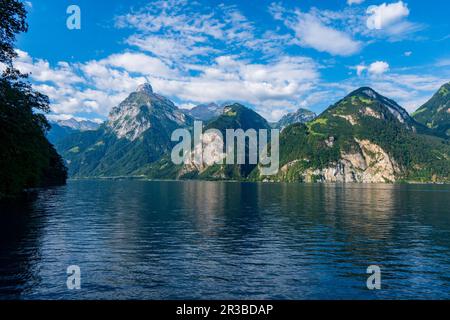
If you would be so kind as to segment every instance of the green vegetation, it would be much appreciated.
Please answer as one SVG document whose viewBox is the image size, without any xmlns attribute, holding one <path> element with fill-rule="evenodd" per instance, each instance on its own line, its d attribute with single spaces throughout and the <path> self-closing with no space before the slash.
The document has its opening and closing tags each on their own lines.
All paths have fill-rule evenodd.
<svg viewBox="0 0 450 320">
<path fill-rule="evenodd" d="M 133 92 L 118 106 L 111 111 L 114 115 L 125 121 L 128 129 L 133 128 L 131 123 L 135 120 L 143 124 L 151 123 L 148 129 L 144 131 L 134 140 L 127 139 L 126 137 L 118 138 L 114 128 L 120 124 L 119 120 L 111 121 L 103 125 L 95 131 L 78 132 L 70 135 L 56 144 L 57 148 L 69 163 L 69 174 L 74 177 L 91 177 L 130 176 L 146 174 L 150 176 L 161 177 L 164 171 L 158 171 L 153 164 L 161 159 L 164 155 L 169 154 L 173 146 L 170 138 L 173 131 L 181 126 L 173 120 L 176 108 L 172 103 L 142 92 Z M 130 108 L 136 108 L 140 111 L 133 120 L 126 111 Z M 139 131 L 139 126 L 135 129 Z"/>
<path fill-rule="evenodd" d="M 61 158 L 45 137 L 45 133 L 50 127 L 43 113 L 49 111 L 49 102 L 47 97 L 33 90 L 30 84 L 25 81 L 26 76 L 22 74 L 13 67 L 13 60 L 16 56 L 13 45 L 17 33 L 27 31 L 26 12 L 22 3 L 16 0 L 2 0 L 0 8 L 0 62 L 7 66 L 1 77 L 0 83 L 0 198 L 17 196 L 23 189 L 43 186 L 63 184 L 66 179 L 66 169 Z M 39 113 L 33 111 L 38 109 Z"/>
<path fill-rule="evenodd" d="M 119 139 L 106 123 L 99 130 L 74 134 L 57 145 L 70 163 L 70 173 L 76 177 L 143 176 L 154 179 L 250 180 L 303 181 L 324 181 L 320 170 L 336 166 L 342 161 L 344 155 L 361 156 L 364 149 L 365 164 L 372 170 L 370 174 L 384 174 L 382 167 L 378 167 L 377 159 L 384 158 L 385 152 L 395 164 L 395 181 L 449 182 L 450 154 L 449 141 L 433 135 L 432 131 L 412 119 L 405 110 L 393 101 L 382 96 L 369 88 L 362 88 L 355 91 L 323 112 L 320 116 L 304 124 L 298 123 L 287 126 L 280 135 L 280 170 L 278 175 L 273 177 L 260 176 L 257 165 L 212 165 L 199 172 L 194 166 L 174 165 L 170 159 L 170 152 L 173 145 L 170 141 L 170 132 L 178 126 L 169 120 L 161 121 L 166 113 L 174 112 L 173 107 L 151 103 L 143 96 L 133 92 L 123 103 L 127 107 L 131 105 L 141 106 L 141 112 L 137 117 L 148 120 L 152 125 L 137 138 L 133 140 L 123 138 Z M 218 129 L 226 140 L 226 129 L 271 129 L 267 121 L 255 112 L 239 104 L 225 106 L 225 112 L 207 123 L 204 130 Z M 358 174 L 367 169 L 353 166 L 351 174 Z M 361 141 L 375 148 L 381 148 L 383 152 L 364 147 Z M 111 112 L 125 112 L 119 106 Z M 383 176 L 376 181 L 392 181 Z M 151 104 L 149 110 L 144 106 Z M 127 119 L 133 122 L 137 119 Z"/>
<path fill-rule="evenodd" d="M 364 96 L 364 88 L 354 92 L 344 99 L 329 108 L 316 119 L 306 124 L 295 124 L 288 127 L 283 131 L 280 137 L 280 172 L 278 176 L 270 179 L 286 181 L 302 181 L 304 172 L 309 169 L 314 170 L 336 165 L 343 153 L 351 153 L 360 152 L 360 147 L 356 140 L 367 140 L 379 146 L 391 157 L 396 161 L 402 171 L 397 179 L 405 181 L 419 181 L 423 182 L 440 181 L 450 181 L 450 146 L 449 141 L 435 136 L 416 133 L 418 127 L 412 119 L 405 118 L 403 124 L 395 117 L 385 105 L 386 101 L 384 97 L 370 98 Z M 372 110 L 377 114 L 382 115 L 380 119 L 362 112 L 369 103 Z M 257 179 L 265 179 L 255 174 L 251 175 Z M 376 156 L 370 152 L 366 150 L 367 155 Z M 356 121 L 350 124 L 350 117 Z M 369 166 L 374 164 L 369 162 Z"/>
<path fill-rule="evenodd" d="M 448 94 L 450 91 L 450 83 L 446 83 L 434 94 L 432 98 L 417 110 L 413 115 L 414 119 L 419 122 L 427 126 L 437 133 L 443 136 L 449 136 L 448 132 L 450 128 L 450 95 Z"/>
</svg>

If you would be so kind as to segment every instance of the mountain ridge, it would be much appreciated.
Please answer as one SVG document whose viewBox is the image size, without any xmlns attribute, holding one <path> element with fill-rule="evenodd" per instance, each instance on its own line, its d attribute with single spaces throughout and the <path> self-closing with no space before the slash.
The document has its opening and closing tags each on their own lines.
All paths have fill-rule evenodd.
<svg viewBox="0 0 450 320">
<path fill-rule="evenodd" d="M 442 134 L 450 138 L 450 81 L 440 87 L 440 89 L 424 104 L 415 111 L 412 115 L 415 120 L 419 122 L 438 133 Z"/>
<path fill-rule="evenodd" d="M 317 117 L 317 114 L 309 110 L 302 108 L 300 108 L 294 112 L 285 115 L 273 126 L 276 128 L 283 129 L 289 125 L 296 123 L 305 123 L 310 121 Z"/>
<path fill-rule="evenodd" d="M 271 177 L 262 177 L 257 166 L 214 165 L 203 167 L 173 165 L 170 160 L 170 151 L 174 144 L 170 139 L 171 132 L 177 128 L 192 129 L 193 119 L 182 112 L 168 99 L 154 93 L 150 86 L 132 93 L 120 104 L 112 110 L 107 122 L 96 131 L 75 136 L 59 145 L 68 163 L 72 176 L 112 176 L 135 175 L 161 179 L 203 179 L 283 181 L 297 181 L 387 183 L 402 181 L 449 181 L 450 153 L 449 141 L 430 135 L 430 129 L 414 120 L 406 111 L 393 100 L 383 96 L 367 86 L 355 90 L 331 106 L 310 122 L 287 125 L 280 137 L 280 173 Z M 217 129 L 222 132 L 228 129 L 270 129 L 269 122 L 254 111 L 240 104 L 224 106 L 223 112 L 206 123 L 204 129 Z"/>
<path fill-rule="evenodd" d="M 326 182 L 354 182 L 377 183 L 404 181 L 449 181 L 450 149 L 447 141 L 431 135 L 425 135 L 430 131 L 412 119 L 407 112 L 392 100 L 385 97 L 368 87 L 363 87 L 354 91 L 328 108 L 312 121 L 305 124 L 290 125 L 282 133 L 280 139 L 280 149 L 281 169 L 279 175 L 271 180 L 285 181 Z"/>
</svg>

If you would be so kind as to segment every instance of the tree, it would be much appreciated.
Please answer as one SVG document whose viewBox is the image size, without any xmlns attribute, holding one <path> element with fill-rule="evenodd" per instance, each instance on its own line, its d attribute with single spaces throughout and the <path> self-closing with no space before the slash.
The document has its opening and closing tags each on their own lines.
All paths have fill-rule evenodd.
<svg viewBox="0 0 450 320">
<path fill-rule="evenodd" d="M 12 69 L 12 61 L 17 55 L 14 49 L 15 36 L 19 33 L 28 31 L 28 25 L 26 21 L 26 11 L 23 3 L 17 0 L 0 0 L 0 62 L 6 65 Z"/>
<path fill-rule="evenodd" d="M 25 188 L 59 184 L 65 183 L 67 171 L 61 158 L 45 137 L 46 132 L 50 127 L 43 113 L 50 112 L 48 97 L 33 89 L 31 85 L 27 80 L 27 76 L 14 68 L 14 60 L 17 56 L 14 47 L 16 34 L 27 31 L 26 12 L 24 4 L 17 0 L 0 0 L 0 64 L 5 67 L 0 79 L 0 198 L 7 196 L 15 195 Z"/>
</svg>

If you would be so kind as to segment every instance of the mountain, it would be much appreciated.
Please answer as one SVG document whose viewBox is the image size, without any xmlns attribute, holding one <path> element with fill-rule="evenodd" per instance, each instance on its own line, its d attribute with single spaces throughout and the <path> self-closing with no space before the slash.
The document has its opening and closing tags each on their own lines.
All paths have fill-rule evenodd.
<svg viewBox="0 0 450 320">
<path fill-rule="evenodd" d="M 86 120 L 77 120 L 73 118 L 69 118 L 71 119 L 64 120 L 50 121 L 51 129 L 47 133 L 47 137 L 50 142 L 55 145 L 56 144 L 67 136 L 78 131 L 86 131 L 97 130 L 100 126 L 100 124 L 92 121 Z"/>
<path fill-rule="evenodd" d="M 110 176 L 135 175 L 141 168 L 158 160 L 166 153 L 170 151 L 173 145 L 170 138 L 173 131 L 178 128 L 192 126 L 193 119 L 186 115 L 174 105 L 172 101 L 158 94 L 154 93 L 150 84 L 142 84 L 122 102 L 111 110 L 107 122 L 100 126 L 99 130 L 81 132 L 70 135 L 56 144 L 57 149 L 62 153 L 68 165 L 70 174 L 74 177 L 97 176 Z"/>
<path fill-rule="evenodd" d="M 313 112 L 306 109 L 300 108 L 296 111 L 285 115 L 273 126 L 276 128 L 283 129 L 289 125 L 296 123 L 305 123 L 310 121 L 314 119 L 317 115 Z"/>
<path fill-rule="evenodd" d="M 236 180 L 246 179 L 249 175 L 257 166 L 253 164 L 249 164 L 248 157 L 248 140 L 246 146 L 246 164 L 238 165 L 240 164 L 226 165 L 212 164 L 208 165 L 203 163 L 197 164 L 193 161 L 189 161 L 183 165 L 176 166 L 172 164 L 168 156 L 164 157 L 157 163 L 148 167 L 142 174 L 152 178 L 192 179 L 223 180 L 231 179 Z M 264 118 L 254 111 L 238 103 L 235 103 L 224 107 L 221 115 L 207 123 L 203 129 L 204 134 L 202 147 L 204 148 L 219 141 L 219 136 L 214 133 L 205 133 L 210 129 L 215 129 L 221 132 L 222 137 L 220 138 L 225 146 L 227 142 L 226 137 L 226 129 L 241 129 L 245 131 L 249 129 L 256 129 L 254 130 L 265 129 L 270 130 L 270 125 Z M 225 153 L 215 154 L 215 158 L 224 158 Z M 199 150 L 197 149 L 201 146 L 197 145 L 194 150 Z M 194 151 L 191 155 L 192 160 Z"/>
<path fill-rule="evenodd" d="M 62 127 L 66 127 L 74 130 L 83 131 L 96 130 L 99 128 L 100 124 L 96 122 L 88 120 L 77 120 L 74 118 L 69 118 L 71 119 L 63 120 L 58 120 L 53 123 L 55 123 Z"/>
<path fill-rule="evenodd" d="M 222 114 L 223 108 L 223 106 L 220 106 L 215 103 L 211 103 L 207 104 L 200 104 L 189 110 L 184 110 L 184 112 L 193 118 L 197 120 L 206 121 L 208 121 Z"/>
<path fill-rule="evenodd" d="M 177 143 L 170 141 L 171 133 L 178 128 L 188 128 L 192 134 L 193 119 L 181 111 L 169 100 L 153 92 L 149 84 L 142 86 L 111 111 L 107 121 L 98 130 L 75 133 L 57 144 L 67 162 L 70 173 L 73 177 L 132 176 L 165 179 L 195 179 L 297 181 L 381 183 L 403 181 L 432 182 L 449 181 L 450 155 L 449 141 L 430 134 L 432 130 L 417 122 L 396 102 L 379 94 L 371 88 L 364 87 L 356 90 L 324 111 L 321 115 L 306 123 L 297 123 L 287 126 L 280 135 L 280 170 L 276 176 L 262 176 L 257 165 L 248 163 L 248 151 L 246 155 L 246 165 L 229 165 L 196 163 L 192 158 L 196 150 L 221 142 L 226 143 L 226 129 L 265 129 L 270 130 L 270 124 L 254 111 L 238 103 L 225 106 L 220 115 L 207 122 L 203 129 L 203 142 L 193 146 L 188 162 L 176 166 L 171 160 L 172 147 Z M 224 152 L 213 153 L 212 159 L 223 159 Z M 210 129 L 218 129 L 221 135 L 216 132 L 204 132 Z M 245 147 L 247 151 L 249 147 L 247 140 Z"/>
<path fill-rule="evenodd" d="M 252 129 L 258 130 L 259 129 L 270 129 L 270 125 L 268 124 L 267 120 L 251 109 L 244 106 L 238 103 L 235 103 L 230 105 L 224 106 L 222 114 L 218 118 L 214 119 L 207 124 L 205 130 L 212 129 L 217 129 L 221 131 L 225 136 L 225 129 L 241 129 L 245 130 Z"/>
<path fill-rule="evenodd" d="M 449 181 L 450 157 L 450 149 L 449 142 L 434 136 L 423 134 L 429 132 L 426 128 L 412 119 L 405 110 L 392 100 L 382 96 L 370 88 L 364 87 L 353 92 L 340 101 L 330 107 L 314 120 L 305 124 L 294 124 L 284 129 L 280 136 L 280 171 L 276 177 L 259 177 L 257 171 L 253 173 L 252 178 L 280 181 L 333 182 L 352 182 L 379 183 L 401 181 Z"/>
<path fill-rule="evenodd" d="M 263 129 L 270 130 L 270 125 L 264 118 L 254 111 L 238 103 L 234 103 L 223 108 L 222 115 L 214 119 L 207 124 L 204 130 L 214 129 L 218 130 L 222 133 L 224 146 L 227 142 L 226 135 L 226 129 L 241 129 L 244 131 L 251 129 L 258 130 Z M 250 173 L 255 169 L 256 164 L 249 164 L 248 151 L 249 146 L 247 141 L 246 146 L 246 159 L 245 164 L 222 165 L 216 164 L 210 166 L 206 165 L 197 166 L 191 163 L 186 164 L 182 169 L 180 177 L 186 176 L 190 178 L 195 177 L 203 179 L 218 179 L 222 180 L 231 179 L 237 180 L 247 178 Z M 213 134 L 206 137 L 206 142 L 214 142 L 217 138 Z M 223 153 L 222 158 L 225 156 Z"/>
<path fill-rule="evenodd" d="M 432 98 L 413 113 L 413 118 L 417 121 L 423 124 L 439 133 L 450 136 L 450 82 L 445 84 L 434 94 Z"/>
</svg>

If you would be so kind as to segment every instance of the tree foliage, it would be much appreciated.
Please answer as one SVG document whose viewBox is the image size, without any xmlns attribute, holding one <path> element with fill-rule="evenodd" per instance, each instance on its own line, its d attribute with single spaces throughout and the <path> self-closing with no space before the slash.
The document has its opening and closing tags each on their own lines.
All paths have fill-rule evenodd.
<svg viewBox="0 0 450 320">
<path fill-rule="evenodd" d="M 0 63 L 6 67 L 0 79 L 0 198 L 15 195 L 26 188 L 44 186 L 64 183 L 67 176 L 66 169 L 61 158 L 46 138 L 45 134 L 50 127 L 43 113 L 50 111 L 48 97 L 34 90 L 30 83 L 26 81 L 26 77 L 13 67 L 13 63 L 16 56 L 14 49 L 15 34 L 27 31 L 26 12 L 23 4 L 16 0 L 0 0 Z"/>
</svg>

